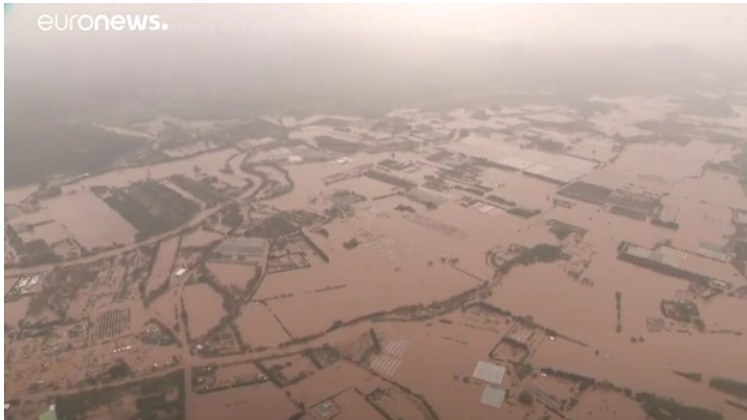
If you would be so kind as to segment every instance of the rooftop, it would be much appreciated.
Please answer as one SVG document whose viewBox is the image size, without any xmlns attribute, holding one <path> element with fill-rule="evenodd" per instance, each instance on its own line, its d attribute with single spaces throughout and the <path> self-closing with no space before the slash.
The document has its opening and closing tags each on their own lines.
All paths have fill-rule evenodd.
<svg viewBox="0 0 747 420">
<path fill-rule="evenodd" d="M 652 249 L 629 243 L 624 253 L 631 256 L 656 262 L 667 266 L 714 279 L 729 279 L 734 276 L 734 268 L 724 260 L 710 256 L 704 256 L 702 252 L 689 252 L 685 250 L 665 245 L 659 245 Z M 715 255 L 717 251 L 709 250 Z"/>
<path fill-rule="evenodd" d="M 215 252 L 230 254 L 237 254 L 246 256 L 257 257 L 262 256 L 266 247 L 266 241 L 262 238 L 258 238 L 230 237 L 223 241 L 215 250 Z"/>
<path fill-rule="evenodd" d="M 477 364 L 473 373 L 473 377 L 480 380 L 491 383 L 495 384 L 500 385 L 502 381 L 506 371 L 505 367 L 500 366 L 489 362 L 480 361 Z"/>
<path fill-rule="evenodd" d="M 501 388 L 495 387 L 489 385 L 485 387 L 485 388 L 480 399 L 480 403 L 496 408 L 500 408 L 505 400 L 506 394 L 506 390 Z"/>
</svg>

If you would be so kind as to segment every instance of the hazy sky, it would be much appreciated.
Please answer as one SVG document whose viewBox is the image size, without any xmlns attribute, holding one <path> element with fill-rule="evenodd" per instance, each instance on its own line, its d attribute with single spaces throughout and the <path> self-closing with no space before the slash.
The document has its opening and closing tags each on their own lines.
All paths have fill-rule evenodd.
<svg viewBox="0 0 747 420">
<path fill-rule="evenodd" d="M 113 114 L 144 110 L 149 103 L 155 111 L 190 106 L 193 113 L 255 106 L 262 111 L 285 106 L 331 104 L 343 108 L 380 98 L 381 109 L 400 102 L 427 103 L 452 95 L 464 98 L 493 92 L 544 90 L 571 92 L 578 95 L 593 93 L 669 92 L 702 84 L 704 80 L 742 79 L 747 60 L 747 5 L 502 5 L 376 5 L 289 5 L 62 5 L 20 4 L 5 10 L 5 53 L 6 102 L 17 117 L 40 119 L 94 114 L 108 106 Z M 159 21 L 168 25 L 168 31 L 44 32 L 38 28 L 39 16 L 106 15 L 159 15 Z M 663 44 L 678 44 L 661 48 L 645 48 Z"/>
<path fill-rule="evenodd" d="M 597 45 L 601 44 L 646 46 L 663 43 L 681 43 L 703 50 L 722 52 L 743 48 L 747 37 L 747 5 L 513 5 L 333 5 L 71 5 L 41 5 L 23 4 L 14 6 L 6 14 L 6 46 L 15 47 L 69 45 L 78 42 L 103 46 L 142 41 L 146 35 L 129 33 L 43 33 L 37 27 L 37 18 L 43 14 L 151 13 L 161 15 L 161 21 L 169 23 L 173 31 L 184 23 L 196 25 L 215 24 L 218 30 L 192 27 L 192 34 L 179 33 L 179 37 L 205 43 L 240 41 L 238 35 L 274 31 L 280 36 L 286 34 L 292 27 L 296 34 L 307 32 L 344 36 L 350 32 L 374 35 L 383 39 L 420 36 L 432 37 L 453 37 L 535 45 Z M 163 33 L 148 35 L 149 42 L 166 39 Z"/>
</svg>

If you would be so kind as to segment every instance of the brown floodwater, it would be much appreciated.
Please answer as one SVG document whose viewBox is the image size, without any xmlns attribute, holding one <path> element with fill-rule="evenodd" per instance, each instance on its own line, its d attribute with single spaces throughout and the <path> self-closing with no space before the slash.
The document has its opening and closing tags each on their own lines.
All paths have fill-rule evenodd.
<svg viewBox="0 0 747 420">
<path fill-rule="evenodd" d="M 73 189 L 86 189 L 96 185 L 104 185 L 112 187 L 124 187 L 131 183 L 148 178 L 161 179 L 172 175 L 193 173 L 196 165 L 204 172 L 216 173 L 222 169 L 227 159 L 237 152 L 229 149 L 208 152 L 191 158 L 170 161 L 148 166 L 120 169 L 89 177 L 69 185 L 63 187 L 63 192 Z"/>
<path fill-rule="evenodd" d="M 6 205 L 9 204 L 19 203 L 35 192 L 38 188 L 38 185 L 28 185 L 30 186 L 17 187 L 4 190 L 4 202 Z"/>
<path fill-rule="evenodd" d="M 194 232 L 187 234 L 182 237 L 182 247 L 199 247 L 206 246 L 217 241 L 222 239 L 224 237 L 220 233 L 211 231 L 207 231 L 201 229 Z"/>
<path fill-rule="evenodd" d="M 598 256 L 586 273 L 595 283 L 594 287 L 582 286 L 568 278 L 555 265 L 540 265 L 514 269 L 489 299 L 496 304 L 519 314 L 531 314 L 537 322 L 586 343 L 589 348 L 559 340 L 544 343 L 533 357 L 534 365 L 555 367 L 609 380 L 619 385 L 671 395 L 679 399 L 717 407 L 723 405 L 716 393 L 704 390 L 673 374 L 672 370 L 700 372 L 706 375 L 733 376 L 737 356 L 745 347 L 741 338 L 726 334 L 686 334 L 675 332 L 648 333 L 645 320 L 649 317 L 661 317 L 659 303 L 661 299 L 673 299 L 678 292 L 687 288 L 686 282 L 656 273 L 645 271 L 615 259 L 606 260 Z M 703 313 L 706 323 L 715 322 L 719 325 L 738 326 L 740 322 L 733 319 L 739 314 L 710 309 L 710 303 Z M 616 333 L 615 291 L 622 292 L 622 333 Z M 630 343 L 630 337 L 645 337 L 644 343 Z M 722 302 L 712 302 L 714 309 Z"/>
<path fill-rule="evenodd" d="M 5 314 L 4 322 L 5 324 L 15 328 L 23 319 L 26 315 L 31 297 L 23 297 L 14 301 L 6 301 L 4 304 L 4 316 Z"/>
<path fill-rule="evenodd" d="M 147 314 L 148 319 L 151 317 L 157 319 L 176 332 L 177 327 L 180 322 L 179 317 L 180 309 L 178 288 L 173 287 L 171 289 L 151 303 L 148 309 Z M 143 317 L 144 321 L 147 322 L 147 318 Z"/>
<path fill-rule="evenodd" d="M 239 264 L 216 262 L 209 262 L 205 265 L 211 273 L 215 276 L 220 283 L 228 287 L 235 287 L 242 290 L 246 287 L 249 280 L 253 278 L 257 270 L 257 266 L 253 264 Z"/>
<path fill-rule="evenodd" d="M 464 260 L 459 266 L 478 276 L 490 273 L 484 262 L 484 254 L 470 255 L 470 248 L 463 244 L 466 240 L 436 232 L 404 219 L 389 210 L 384 213 L 362 211 L 352 219 L 341 220 L 325 226 L 329 233 L 328 239 L 313 233 L 309 234 L 331 259 L 329 265 L 312 256 L 310 268 L 267 275 L 254 299 L 265 299 L 293 293 L 293 298 L 271 300 L 267 303 L 295 337 L 327 329 L 335 321 L 348 319 L 381 310 L 392 309 L 402 305 L 422 303 L 428 304 L 435 300 L 443 299 L 480 284 L 478 280 L 439 261 L 444 256 L 458 256 Z M 400 197 L 376 201 L 374 206 L 384 209 L 394 208 L 405 199 Z M 363 243 L 351 250 L 344 249 L 343 243 L 355 237 Z M 453 205 L 469 215 L 480 213 Z M 493 245 L 497 239 L 491 236 L 489 244 Z M 432 217 L 439 217 L 435 211 Z"/>
<path fill-rule="evenodd" d="M 637 178 L 642 175 L 654 176 L 668 182 L 673 183 L 689 177 L 696 177 L 700 175 L 704 164 L 710 161 L 728 160 L 731 156 L 730 150 L 727 154 L 720 151 L 717 147 L 707 143 L 693 141 L 683 146 L 672 144 L 636 144 L 630 145 L 617 161 L 608 165 L 606 170 L 608 170 L 622 174 L 632 179 Z M 667 161 L 666 165 L 660 164 Z"/>
<path fill-rule="evenodd" d="M 240 314 L 235 321 L 235 323 L 245 343 L 254 348 L 261 346 L 268 347 L 274 347 L 281 343 L 288 341 L 292 339 L 286 332 L 267 306 L 255 302 L 251 302 L 243 306 Z"/>
<path fill-rule="evenodd" d="M 191 395 L 188 399 L 186 410 L 187 419 L 194 420 L 202 420 L 207 418 L 224 419 L 254 418 L 272 420 L 286 420 L 299 411 L 281 390 L 269 382 L 262 384 L 225 390 L 218 392 Z"/>
<path fill-rule="evenodd" d="M 637 419 L 642 419 L 647 417 L 644 411 L 636 401 L 621 394 L 616 392 L 600 390 L 592 390 L 586 392 L 580 402 L 570 413 L 574 419 L 583 419 L 594 420 L 602 418 Z"/>
<path fill-rule="evenodd" d="M 341 392 L 354 385 L 365 393 L 378 386 L 385 385 L 384 382 L 367 372 L 347 362 L 340 361 L 322 370 L 315 373 L 307 379 L 284 388 L 290 393 L 294 400 L 304 402 L 308 408 L 321 402 L 336 394 Z"/>
<path fill-rule="evenodd" d="M 373 408 L 357 390 L 353 389 L 349 389 L 334 398 L 335 403 L 344 417 L 347 418 L 365 420 L 375 420 L 381 418 L 381 414 Z"/>
<path fill-rule="evenodd" d="M 151 269 L 151 272 L 146 283 L 146 294 L 156 289 L 170 278 L 178 267 L 174 267 L 174 263 L 180 243 L 181 236 L 174 236 L 174 237 L 161 241 L 159 245 L 156 257 Z"/>
<path fill-rule="evenodd" d="M 701 242 L 705 241 L 720 245 L 727 246 L 728 238 L 734 231 L 732 223 L 732 210 L 729 208 L 691 198 L 682 197 L 673 195 L 662 200 L 668 211 L 668 217 L 677 222 L 680 226 L 673 238 L 675 246 L 697 251 Z"/>
<path fill-rule="evenodd" d="M 448 317 L 456 323 L 451 325 L 434 322 L 430 327 L 417 324 L 388 325 L 378 330 L 388 339 L 408 339 L 408 344 L 402 355 L 402 361 L 392 378 L 412 389 L 418 389 L 442 418 L 462 418 L 468 413 L 470 419 L 489 419 L 506 413 L 504 409 L 499 410 L 479 403 L 484 386 L 471 378 L 477 362 L 487 360 L 487 356 L 500 339 L 501 333 L 507 331 L 509 326 L 503 323 L 495 325 L 493 331 L 471 328 L 461 322 L 469 321 L 457 315 Z M 470 378 L 465 384 L 464 377 Z"/>
<path fill-rule="evenodd" d="M 692 200 L 702 200 L 719 206 L 743 209 L 747 209 L 747 199 L 739 182 L 737 177 L 713 171 L 708 171 L 701 177 L 687 180 L 676 185 L 671 192 L 672 196 L 688 198 Z"/>
<path fill-rule="evenodd" d="M 190 335 L 194 341 L 201 337 L 217 324 L 223 316 L 225 312 L 222 305 L 222 297 L 208 285 L 204 283 L 190 285 L 185 287 L 183 293 L 184 305 L 189 317 L 189 329 Z"/>
<path fill-rule="evenodd" d="M 137 167 L 110 171 L 103 174 L 92 176 L 62 187 L 63 194 L 40 202 L 41 210 L 23 217 L 24 221 L 54 220 L 54 225 L 77 240 L 81 245 L 89 249 L 111 246 L 115 244 L 132 244 L 137 230 L 88 189 L 93 186 L 124 187 L 134 182 L 146 179 L 162 179 L 175 174 L 192 174 L 197 166 L 203 172 L 217 177 L 230 186 L 245 186 L 245 181 L 239 177 L 225 174 L 220 172 L 228 158 L 235 154 L 236 150 L 226 149 L 206 153 L 190 158 L 162 163 L 146 167 Z M 19 201 L 36 188 L 27 188 L 6 190 L 6 204 Z M 80 208 L 85 208 L 87 217 L 80 217 Z M 91 224 L 89 220 L 97 220 L 97 224 Z M 43 238 L 53 242 L 55 238 Z"/>
<path fill-rule="evenodd" d="M 402 305 L 422 303 L 427 304 L 435 300 L 443 299 L 460 291 L 477 285 L 475 280 L 448 267 L 434 267 L 424 275 L 416 275 L 413 267 L 402 266 L 399 272 L 395 272 L 393 265 L 384 263 L 376 264 L 364 258 L 352 256 L 335 265 L 336 270 L 325 266 L 314 271 L 314 267 L 297 272 L 293 279 L 300 290 L 294 293 L 293 298 L 267 301 L 270 307 L 294 337 L 297 337 L 326 330 L 337 320 L 345 320 L 372 313 L 380 310 L 393 309 Z M 260 291 L 264 294 L 254 299 L 279 295 L 284 285 L 278 277 L 287 273 L 267 276 Z M 338 283 L 347 287 L 330 290 L 313 292 Z M 274 286 L 275 292 L 264 288 Z M 417 266 L 426 266 L 425 261 Z"/>
<path fill-rule="evenodd" d="M 33 215 L 53 220 L 66 232 L 71 235 L 83 246 L 89 249 L 111 246 L 115 243 L 121 244 L 134 242 L 135 229 L 116 212 L 105 203 L 88 190 L 78 190 L 71 194 L 65 194 L 41 202 L 41 210 Z M 81 209 L 85 209 L 86 217 L 81 217 Z M 91 223 L 91 220 L 96 220 L 96 223 Z M 48 241 L 53 238 L 43 238 Z"/>
<path fill-rule="evenodd" d="M 546 221 L 554 219 L 589 230 L 580 243 L 564 242 L 575 264 L 591 259 L 581 278 L 588 278 L 588 286 L 568 276 L 569 262 L 516 267 L 494 286 L 487 302 L 518 315 L 531 315 L 534 321 L 584 344 L 541 338 L 528 361 L 536 367 L 551 367 L 607 380 L 640 391 L 653 391 L 688 403 L 723 409 L 728 418 L 737 414 L 723 404 L 724 395 L 671 373 L 676 370 L 743 379 L 744 338 L 728 333 L 701 333 L 667 320 L 670 331 L 648 332 L 648 318 L 661 318 L 660 301 L 685 295 L 687 282 L 617 260 L 617 246 L 624 240 L 650 247 L 664 240 L 694 252 L 702 240 L 724 245 L 732 232 L 731 208 L 747 209 L 747 200 L 736 177 L 701 170 L 706 162 L 731 159 L 733 148 L 696 141 L 683 145 L 631 144 L 616 162 L 586 173 L 583 179 L 612 187 L 636 187 L 663 194 L 664 211 L 675 216 L 681 227 L 676 232 L 603 211 L 597 206 L 577 202 L 573 209 L 553 207 L 552 199 L 558 186 L 517 172 L 485 169 L 479 179 L 497 195 L 543 212 L 529 220 L 498 210 L 487 214 L 459 205 L 460 191 L 438 193 L 448 200 L 433 210 L 399 195 L 373 200 L 396 190 L 392 185 L 364 177 L 352 178 L 327 186 L 324 177 L 389 158 L 389 153 L 350 156 L 350 161 L 294 165 L 286 167 L 296 189 L 266 203 L 282 210 L 306 209 L 321 212 L 330 205 L 327 196 L 337 189 L 350 189 L 369 199 L 354 205 L 355 215 L 325 224 L 329 237 L 306 232 L 331 260 L 325 264 L 307 245 L 293 244 L 291 249 L 302 251 L 312 267 L 267 275 L 252 302 L 244 305 L 234 323 L 250 347 L 272 347 L 295 338 L 326 331 L 333 323 L 411 304 L 427 305 L 469 289 L 494 276 L 485 260 L 486 251 L 516 243 L 529 246 L 560 241 L 547 230 Z M 476 362 L 485 360 L 514 323 L 501 316 L 458 310 L 425 322 L 366 322 L 333 331 L 312 343 L 344 345 L 374 327 L 385 348 L 398 348 L 395 359 L 371 364 L 372 369 L 422 394 L 443 418 L 491 419 L 496 418 L 542 418 L 548 411 L 509 404 L 498 410 L 478 403 L 485 384 L 470 379 Z M 54 223 L 40 227 L 37 234 L 52 242 L 70 234 L 87 248 L 134 242 L 134 229 L 88 189 L 94 184 L 120 188 L 138 180 L 194 173 L 195 166 L 231 186 L 242 187 L 248 177 L 258 187 L 258 179 L 240 170 L 245 153 L 230 149 L 143 168 L 116 170 L 62 187 L 64 195 L 42 201 L 40 212 L 20 217 L 32 223 L 54 218 Z M 285 392 L 308 408 L 336 394 L 343 418 L 375 418 L 360 394 L 391 385 L 362 368 L 342 360 L 282 390 L 268 384 L 187 397 L 188 418 L 238 418 L 250 414 L 258 419 L 287 418 L 298 411 Z M 221 296 L 205 283 L 172 288 L 131 319 L 133 333 L 152 316 L 177 329 L 180 294 L 189 317 L 189 334 L 195 341 L 216 325 L 224 314 Z M 644 133 L 634 124 L 664 115 L 673 106 L 669 98 L 620 98 L 623 108 L 592 120 L 611 134 Z M 569 414 L 574 418 L 642 418 L 639 405 L 617 393 L 594 390 L 584 393 L 578 406 Z M 567 120 L 567 109 L 529 108 L 505 109 L 491 121 L 472 120 L 469 109 L 456 110 L 445 127 L 501 128 L 524 122 L 515 116 L 531 111 L 533 119 Z M 745 332 L 745 301 L 720 295 L 698 306 L 709 331 L 724 329 Z M 172 276 L 180 238 L 163 240 L 147 284 L 150 292 Z M 516 151 L 516 145 L 496 145 L 498 137 L 472 136 L 448 148 L 494 158 Z M 251 265 L 210 262 L 206 266 L 221 284 L 243 288 L 256 269 Z M 180 353 L 178 349 L 137 347 L 121 357 L 144 369 Z M 690 259 L 708 274 L 735 282 L 736 287 L 746 283 L 728 264 Z M 534 376 L 528 382 L 563 399 L 572 395 L 571 384 L 555 378 Z M 612 157 L 612 148 L 597 139 L 571 145 L 579 155 L 602 159 Z M 293 136 L 312 140 L 314 136 L 335 134 L 357 142 L 368 131 L 362 127 L 342 136 L 327 127 L 305 127 Z M 218 233 L 199 230 L 182 237 L 180 246 L 204 246 L 223 237 Z M 16 326 L 27 310 L 28 298 L 6 304 L 6 323 Z M 388 401 L 401 417 L 412 418 L 418 409 L 399 396 Z M 308 360 L 296 356 L 284 371 L 291 376 L 313 368 Z M 396 174 L 418 182 L 436 170 L 433 164 L 423 164 L 419 170 Z M 90 349 L 100 360 L 111 360 L 113 342 Z M 34 188 L 6 190 L 6 203 L 19 201 Z M 423 163 L 422 155 L 397 151 L 398 159 Z M 617 332 L 616 292 L 621 293 L 621 332 Z M 23 379 L 58 374 L 37 368 Z M 406 215 L 393 209 L 401 205 L 413 206 L 415 213 Z M 83 362 L 87 358 L 62 356 L 54 362 Z M 546 131 L 542 133 L 568 143 L 568 135 Z M 342 245 L 354 237 L 361 243 L 350 250 Z M 70 306 L 74 314 L 83 313 L 82 300 Z M 445 258 L 458 258 L 454 267 L 443 262 Z M 219 359 L 230 362 L 247 356 L 240 355 Z M 504 386 L 513 387 L 513 378 L 507 375 Z M 219 173 L 228 164 L 234 175 Z M 80 208 L 86 208 L 87 218 L 80 218 Z M 292 346 L 282 351 L 300 350 L 303 346 Z M 176 265 L 188 264 L 181 256 Z M 156 131 L 162 121 L 148 128 Z"/>
<path fill-rule="evenodd" d="M 636 124 L 641 122 L 664 119 L 670 111 L 676 110 L 678 106 L 671 97 L 663 96 L 630 96 L 626 97 L 606 98 L 595 97 L 596 100 L 612 103 L 619 106 L 605 113 L 597 113 L 589 118 L 592 123 L 608 135 L 621 135 L 625 137 L 630 137 L 648 134 L 648 130 L 638 128 Z"/>
</svg>

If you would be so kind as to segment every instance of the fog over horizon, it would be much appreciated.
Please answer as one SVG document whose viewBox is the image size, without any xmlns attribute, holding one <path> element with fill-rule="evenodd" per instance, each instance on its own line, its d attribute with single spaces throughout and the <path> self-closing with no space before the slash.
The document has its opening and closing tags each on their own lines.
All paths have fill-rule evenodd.
<svg viewBox="0 0 747 420">
<path fill-rule="evenodd" d="M 364 5 L 191 5 L 187 6 L 115 5 L 14 5 L 6 15 L 6 95 L 8 116 L 70 118 L 91 112 L 120 114 L 132 101 L 178 113 L 183 98 L 208 101 L 217 107 L 241 105 L 248 109 L 267 111 L 306 102 L 311 105 L 349 104 L 364 95 L 374 95 L 365 101 L 416 105 L 423 100 L 481 95 L 544 90 L 573 92 L 580 95 L 652 88 L 657 90 L 688 89 L 717 75 L 740 79 L 745 73 L 746 8 L 739 5 L 476 5 L 472 6 Z M 36 26 L 39 15 L 114 14 L 156 14 L 171 27 L 165 32 L 43 32 Z"/>
<path fill-rule="evenodd" d="M 288 27 L 298 35 L 347 31 L 391 40 L 416 41 L 413 36 L 468 39 L 505 43 L 519 43 L 534 46 L 652 46 L 663 43 L 679 43 L 698 49 L 729 53 L 746 48 L 741 41 L 747 34 L 743 23 L 747 15 L 747 9 L 741 5 L 703 5 L 591 4 L 573 5 L 551 4 L 411 5 L 363 4 L 351 5 L 291 4 L 155 5 L 130 4 L 126 5 L 14 5 L 6 15 L 6 45 L 13 47 L 61 47 L 87 44 L 91 48 L 108 48 L 141 42 L 144 38 L 118 34 L 88 36 L 84 33 L 68 36 L 50 36 L 38 30 L 36 23 L 39 16 L 45 14 L 158 14 L 175 29 L 180 24 L 246 25 L 246 35 L 257 35 L 251 31 L 266 31 L 270 28 L 277 34 Z M 178 38 L 167 39 L 156 33 L 146 41 L 163 45 L 200 39 L 207 45 L 216 41 L 238 43 L 251 41 L 250 37 L 236 33 L 199 34 L 193 38 L 180 33 Z"/>
</svg>

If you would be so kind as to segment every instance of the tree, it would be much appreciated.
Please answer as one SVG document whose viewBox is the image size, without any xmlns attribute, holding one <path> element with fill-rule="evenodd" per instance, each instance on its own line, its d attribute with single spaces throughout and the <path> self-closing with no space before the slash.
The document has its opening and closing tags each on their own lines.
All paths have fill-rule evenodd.
<svg viewBox="0 0 747 420">
<path fill-rule="evenodd" d="M 533 369 L 532 365 L 528 363 L 523 363 L 517 367 L 516 372 L 520 379 L 522 379 L 532 373 Z"/>
<path fill-rule="evenodd" d="M 520 393 L 519 398 L 519 402 L 525 405 L 532 405 L 534 399 L 533 394 L 528 391 L 525 390 Z"/>
</svg>

